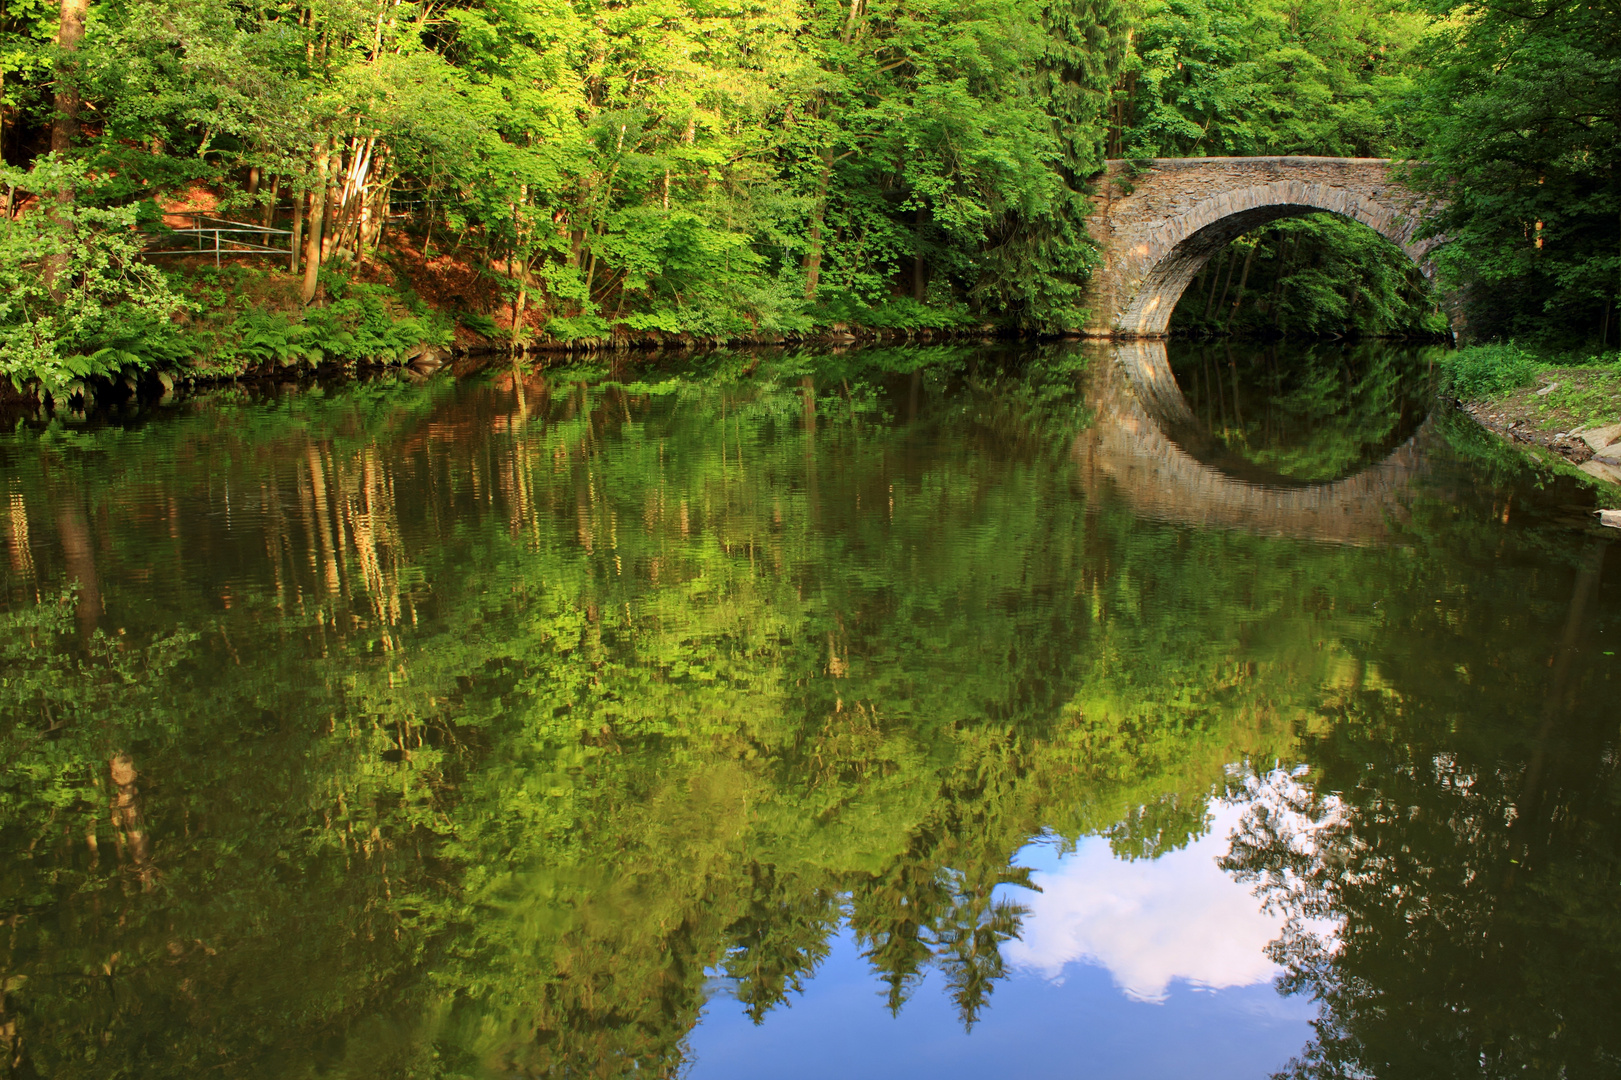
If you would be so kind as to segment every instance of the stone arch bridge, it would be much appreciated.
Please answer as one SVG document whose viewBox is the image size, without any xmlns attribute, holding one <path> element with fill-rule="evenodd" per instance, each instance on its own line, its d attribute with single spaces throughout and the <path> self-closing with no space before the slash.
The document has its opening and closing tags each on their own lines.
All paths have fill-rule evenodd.
<svg viewBox="0 0 1621 1080">
<path fill-rule="evenodd" d="M 1087 228 L 1102 250 L 1103 266 L 1093 274 L 1087 306 L 1093 315 L 1084 330 L 1091 337 L 1153 337 L 1165 334 L 1177 300 L 1208 259 L 1241 234 L 1280 219 L 1327 211 L 1364 223 L 1393 242 L 1428 273 L 1426 256 L 1437 240 L 1416 238 L 1430 204 L 1393 177 L 1391 160 L 1303 157 L 1152 159 L 1143 168 L 1125 160 L 1108 162 Z"/>
</svg>

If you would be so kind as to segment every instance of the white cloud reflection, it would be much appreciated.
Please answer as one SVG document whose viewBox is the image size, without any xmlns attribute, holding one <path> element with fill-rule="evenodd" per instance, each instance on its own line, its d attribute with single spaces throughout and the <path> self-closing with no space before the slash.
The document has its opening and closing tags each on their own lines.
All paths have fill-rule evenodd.
<svg viewBox="0 0 1621 1080">
<path fill-rule="evenodd" d="M 1042 893 L 1019 892 L 1015 899 L 1030 910 L 1020 940 L 1005 943 L 1003 953 L 1012 965 L 1057 980 L 1068 963 L 1082 961 L 1102 965 L 1129 999 L 1150 1002 L 1163 1001 L 1173 980 L 1210 990 L 1246 986 L 1270 979 L 1279 969 L 1264 955 L 1265 946 L 1280 935 L 1284 916 L 1263 911 L 1250 886 L 1239 883 L 1218 867 L 1217 860 L 1225 855 L 1244 808 L 1230 803 L 1215 803 L 1208 833 L 1187 847 L 1150 860 L 1126 861 L 1115 858 L 1106 840 L 1094 837 L 1083 840 L 1075 852 L 1032 874 Z M 1053 862 L 1034 853 L 1033 863 Z"/>
</svg>

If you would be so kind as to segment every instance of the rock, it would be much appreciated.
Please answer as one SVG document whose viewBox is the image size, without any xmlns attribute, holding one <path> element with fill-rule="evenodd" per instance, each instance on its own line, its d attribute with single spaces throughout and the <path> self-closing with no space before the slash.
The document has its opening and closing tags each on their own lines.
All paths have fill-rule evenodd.
<svg viewBox="0 0 1621 1080">
<path fill-rule="evenodd" d="M 1621 462 L 1596 457 L 1578 466 L 1581 471 L 1597 479 L 1621 485 Z"/>
<path fill-rule="evenodd" d="M 409 365 L 411 369 L 419 374 L 430 374 L 445 364 L 446 356 L 442 351 L 430 346 L 424 346 L 411 360 Z"/>
<path fill-rule="evenodd" d="M 1621 423 L 1617 423 L 1576 433 L 1596 452 L 1602 451 L 1616 443 L 1621 441 Z"/>
<path fill-rule="evenodd" d="M 1617 528 L 1621 528 L 1621 509 L 1608 509 L 1598 511 L 1601 525 Z"/>
</svg>

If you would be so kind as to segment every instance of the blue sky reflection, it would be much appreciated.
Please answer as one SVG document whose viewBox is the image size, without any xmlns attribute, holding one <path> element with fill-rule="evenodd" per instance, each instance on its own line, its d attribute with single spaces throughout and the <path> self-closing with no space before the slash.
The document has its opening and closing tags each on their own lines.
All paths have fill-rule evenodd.
<svg viewBox="0 0 1621 1080">
<path fill-rule="evenodd" d="M 1118 860 L 1101 838 L 1088 838 L 1066 856 L 1045 844 L 1030 844 L 1015 861 L 1032 869 L 1041 894 L 1012 889 L 1010 896 L 1030 909 L 1021 939 L 1003 946 L 1012 974 L 997 990 L 973 1033 L 964 1032 L 938 972 L 929 974 L 897 1018 L 888 1016 L 881 988 L 847 929 L 804 992 L 755 1027 L 719 984 L 691 1041 L 697 1080 L 754 1077 L 982 1077 L 1037 1072 L 1052 1077 L 1154 1078 L 1180 1076 L 1259 1078 L 1279 1068 L 1307 1042 L 1316 1008 L 1311 1001 L 1279 996 L 1272 986 L 1277 970 L 1262 952 L 1282 923 L 1219 867 L 1240 808 L 1218 802 L 1208 834 L 1187 847 L 1153 860 Z"/>
</svg>

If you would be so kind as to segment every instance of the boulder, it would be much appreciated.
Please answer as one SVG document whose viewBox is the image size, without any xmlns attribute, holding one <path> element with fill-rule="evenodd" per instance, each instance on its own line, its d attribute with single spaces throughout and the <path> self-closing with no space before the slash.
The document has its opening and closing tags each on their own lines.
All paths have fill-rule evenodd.
<svg viewBox="0 0 1621 1080">
<path fill-rule="evenodd" d="M 1621 441 L 1621 422 L 1596 428 L 1583 430 L 1576 433 L 1600 456 L 1621 458 L 1621 447 L 1608 454 L 1602 453 Z"/>
<path fill-rule="evenodd" d="M 443 351 L 431 346 L 424 346 L 409 362 L 409 367 L 416 373 L 425 375 L 433 372 L 444 365 L 448 357 Z"/>
<path fill-rule="evenodd" d="M 1597 479 L 1621 485 L 1621 461 L 1614 460 L 1601 457 L 1595 457 L 1579 466 L 1581 471 Z"/>
</svg>

